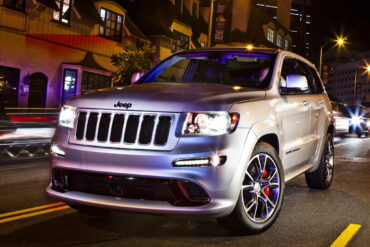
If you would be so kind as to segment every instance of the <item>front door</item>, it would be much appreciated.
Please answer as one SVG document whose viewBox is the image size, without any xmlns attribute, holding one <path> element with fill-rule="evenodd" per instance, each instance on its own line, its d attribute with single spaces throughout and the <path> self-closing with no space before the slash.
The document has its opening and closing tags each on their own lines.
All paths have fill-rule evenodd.
<svg viewBox="0 0 370 247">
<path fill-rule="evenodd" d="M 286 172 L 290 172 L 295 170 L 303 165 L 308 163 L 312 157 L 313 154 L 312 145 L 311 122 L 312 106 L 311 88 L 294 88 L 290 89 L 286 88 L 286 83 L 288 75 L 298 75 L 306 77 L 307 81 L 309 76 L 306 64 L 297 59 L 288 57 L 284 59 L 284 60 L 281 72 L 280 86 L 282 97 L 282 101 L 279 107 L 281 110 L 281 126 L 283 131 L 284 143 L 282 159 Z"/>
<path fill-rule="evenodd" d="M 30 76 L 29 92 L 28 103 L 28 107 L 39 108 L 43 108 L 46 106 L 46 102 L 47 84 L 48 80 L 46 76 L 41 73 L 35 73 Z"/>
</svg>

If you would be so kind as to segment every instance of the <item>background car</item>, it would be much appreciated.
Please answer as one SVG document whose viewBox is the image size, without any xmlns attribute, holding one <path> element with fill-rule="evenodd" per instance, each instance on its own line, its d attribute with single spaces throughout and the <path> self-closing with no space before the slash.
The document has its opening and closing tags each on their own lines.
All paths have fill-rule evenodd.
<svg viewBox="0 0 370 247">
<path fill-rule="evenodd" d="M 350 127 L 350 116 L 348 112 L 347 107 L 346 105 L 338 102 L 332 101 L 331 101 L 334 118 L 335 130 L 335 135 L 338 136 L 343 136 L 349 133 Z"/>
<path fill-rule="evenodd" d="M 54 133 L 58 117 L 59 109 L 38 109 L 16 108 L 8 108 L 0 107 L 0 164 L 7 164 L 8 162 L 29 159 L 44 158 L 49 155 L 50 145 L 51 139 Z"/>
<path fill-rule="evenodd" d="M 353 133 L 357 134 L 358 137 L 362 137 L 364 135 L 367 137 L 369 134 L 368 122 L 368 118 L 364 116 L 367 114 L 367 107 L 362 105 L 347 105 L 347 110 L 350 116 L 350 132 Z"/>
</svg>

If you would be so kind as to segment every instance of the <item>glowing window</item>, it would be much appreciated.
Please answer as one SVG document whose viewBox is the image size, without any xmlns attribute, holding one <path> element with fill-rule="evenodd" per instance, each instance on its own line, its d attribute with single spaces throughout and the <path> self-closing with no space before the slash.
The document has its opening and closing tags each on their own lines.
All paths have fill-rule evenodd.
<svg viewBox="0 0 370 247">
<path fill-rule="evenodd" d="M 290 46 L 290 44 L 289 40 L 285 40 L 285 50 L 289 50 Z"/>
<path fill-rule="evenodd" d="M 279 33 L 277 36 L 277 46 L 280 48 L 284 47 L 283 46 L 283 38 Z"/>
<path fill-rule="evenodd" d="M 70 11 L 71 0 L 57 0 L 55 1 L 59 9 L 53 11 L 53 20 L 64 24 L 69 24 L 70 20 L 70 16 L 71 10 Z"/>
<path fill-rule="evenodd" d="M 105 24 L 101 24 L 99 28 L 99 35 L 106 37 L 113 40 L 120 41 L 121 41 L 122 37 L 122 28 L 124 20 L 122 15 L 116 13 L 102 8 L 100 12 L 101 17 Z"/>
<path fill-rule="evenodd" d="M 73 69 L 66 69 L 64 70 L 63 87 L 63 97 L 62 102 L 64 102 L 69 98 L 75 96 L 76 96 L 76 92 L 77 74 L 77 70 Z"/>
<path fill-rule="evenodd" d="M 268 28 L 267 33 L 267 40 L 272 43 L 274 42 L 274 30 L 270 28 Z"/>
</svg>

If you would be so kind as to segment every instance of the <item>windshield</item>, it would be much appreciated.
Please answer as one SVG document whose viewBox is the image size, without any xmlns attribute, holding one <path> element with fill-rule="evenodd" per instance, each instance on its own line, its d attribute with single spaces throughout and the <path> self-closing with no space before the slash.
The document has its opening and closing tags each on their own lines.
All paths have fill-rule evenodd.
<svg viewBox="0 0 370 247">
<path fill-rule="evenodd" d="M 172 56 L 154 68 L 139 81 L 142 82 L 166 82 L 189 83 L 208 83 L 221 84 L 246 87 L 265 88 L 269 86 L 275 58 L 275 56 L 270 54 L 258 53 L 214 51 L 210 52 L 201 52 L 183 53 Z"/>
</svg>

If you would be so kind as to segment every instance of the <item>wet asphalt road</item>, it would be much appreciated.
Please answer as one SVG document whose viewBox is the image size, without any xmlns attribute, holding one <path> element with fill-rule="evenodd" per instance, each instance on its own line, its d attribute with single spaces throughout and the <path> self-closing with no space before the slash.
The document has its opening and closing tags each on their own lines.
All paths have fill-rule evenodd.
<svg viewBox="0 0 370 247">
<path fill-rule="evenodd" d="M 351 137 L 342 139 L 336 139 L 336 168 L 334 181 L 332 187 L 325 191 L 307 189 L 303 175 L 289 182 L 286 187 L 285 198 L 280 216 L 272 227 L 262 234 L 251 236 L 234 236 L 225 230 L 213 219 L 135 214 L 122 212 L 113 212 L 107 216 L 101 217 L 84 216 L 69 208 L 24 218 L 11 220 L 14 216 L 2 216 L 6 213 L 50 204 L 56 202 L 46 197 L 44 190 L 49 180 L 49 169 L 47 161 L 42 162 L 11 164 L 1 164 L 0 169 L 0 246 L 51 246 L 172 246 L 303 246 L 330 246 L 341 233 L 351 222 L 363 226 L 348 246 L 370 246 L 370 138 L 362 139 Z M 26 216 L 31 212 L 43 212 L 43 208 L 17 214 Z M 9 221 L 1 223 L 5 219 L 11 219 Z"/>
</svg>

